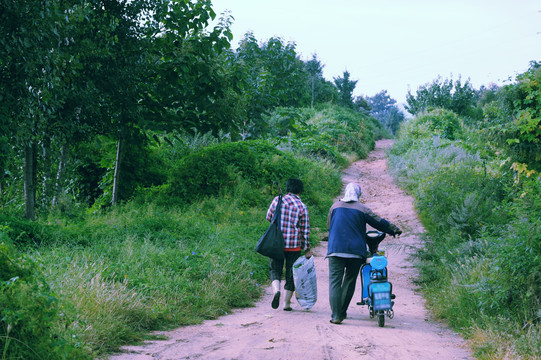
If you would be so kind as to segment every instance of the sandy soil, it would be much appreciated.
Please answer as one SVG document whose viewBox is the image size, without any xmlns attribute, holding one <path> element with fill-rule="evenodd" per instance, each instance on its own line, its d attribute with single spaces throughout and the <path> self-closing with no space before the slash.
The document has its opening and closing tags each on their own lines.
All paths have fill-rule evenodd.
<svg viewBox="0 0 541 360">
<path fill-rule="evenodd" d="M 130 346 L 125 348 L 126 353 L 110 358 L 115 360 L 232 359 L 324 359 L 328 360 L 365 359 L 473 359 L 465 341 L 442 324 L 432 320 L 424 305 L 424 299 L 411 281 L 418 275 L 409 257 L 421 244 L 419 236 L 423 229 L 414 210 L 413 199 L 396 186 L 387 172 L 384 149 L 392 144 L 389 140 L 380 140 L 368 159 L 357 162 L 343 172 L 344 183 L 355 181 L 361 184 L 363 191 L 361 201 L 381 216 L 398 225 L 404 232 L 400 238 L 387 237 L 380 246 L 387 249 L 389 276 L 396 296 L 393 319 L 386 318 L 385 327 L 378 327 L 376 319 L 370 319 L 367 307 L 356 305 L 360 298 L 360 281 L 348 312 L 348 318 L 340 325 L 331 324 L 328 297 L 328 262 L 324 259 L 327 245 L 325 241 L 313 251 L 318 281 L 318 301 L 310 311 L 303 311 L 294 298 L 292 312 L 284 312 L 282 303 L 277 310 L 271 308 L 271 288 L 266 289 L 266 295 L 252 308 L 236 310 L 232 314 L 194 326 L 183 327 L 163 334 L 167 336 L 169 340 L 149 342 L 141 346 Z"/>
</svg>

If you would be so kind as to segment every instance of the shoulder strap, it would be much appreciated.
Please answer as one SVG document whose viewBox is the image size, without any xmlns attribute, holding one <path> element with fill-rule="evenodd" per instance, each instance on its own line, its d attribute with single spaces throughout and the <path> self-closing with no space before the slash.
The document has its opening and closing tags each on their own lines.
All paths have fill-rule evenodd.
<svg viewBox="0 0 541 360">
<path fill-rule="evenodd" d="M 275 211 L 271 220 L 271 222 L 279 221 L 280 220 L 281 210 L 282 200 L 283 196 L 282 191 L 280 187 L 279 182 L 276 182 L 279 195 L 278 196 L 278 200 Z"/>
</svg>

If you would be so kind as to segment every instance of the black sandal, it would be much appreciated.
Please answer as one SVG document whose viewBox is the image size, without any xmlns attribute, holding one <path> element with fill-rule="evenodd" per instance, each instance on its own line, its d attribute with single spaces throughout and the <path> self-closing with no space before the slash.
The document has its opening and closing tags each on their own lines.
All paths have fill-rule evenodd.
<svg viewBox="0 0 541 360">
<path fill-rule="evenodd" d="M 277 309 L 279 305 L 280 295 L 280 291 L 279 291 L 274 294 L 274 296 L 271 305 L 273 309 Z"/>
</svg>

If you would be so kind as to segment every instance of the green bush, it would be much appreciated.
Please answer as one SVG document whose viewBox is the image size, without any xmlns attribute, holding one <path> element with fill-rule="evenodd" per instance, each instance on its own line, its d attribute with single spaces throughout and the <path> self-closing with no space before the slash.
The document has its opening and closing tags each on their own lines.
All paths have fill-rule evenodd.
<svg viewBox="0 0 541 360">
<path fill-rule="evenodd" d="M 337 149 L 328 144 L 332 142 L 328 134 L 324 134 L 318 137 L 309 137 L 295 138 L 291 139 L 292 150 L 308 158 L 328 160 L 340 168 L 345 167 L 348 163 L 347 159 L 339 153 Z"/>
<path fill-rule="evenodd" d="M 75 335 L 70 338 L 67 329 L 72 324 L 62 310 L 58 297 L 53 293 L 44 279 L 39 273 L 39 264 L 35 263 L 31 258 L 20 253 L 12 246 L 4 233 L 0 231 L 0 301 L 2 305 L 0 309 L 0 353 L 2 353 L 2 359 L 49 359 L 53 360 L 62 359 L 91 359 L 90 353 L 76 344 L 77 339 Z"/>
<path fill-rule="evenodd" d="M 525 324 L 535 324 L 541 322 L 541 287 L 539 286 L 541 278 L 541 184 L 539 180 L 526 182 L 521 189 L 521 193 L 528 196 L 518 197 L 507 208 L 508 225 L 501 233 L 492 235 L 487 234 L 487 240 L 495 244 L 490 250 L 490 256 L 495 259 L 491 269 L 495 272 L 492 278 L 494 287 L 499 290 L 493 293 L 501 311 L 512 309 L 518 310 L 516 315 Z M 506 284 L 505 288 L 501 286 L 502 282 Z"/>
<path fill-rule="evenodd" d="M 230 182 L 234 182 L 237 175 L 247 179 L 253 179 L 258 169 L 258 165 L 257 156 L 247 144 L 241 143 L 230 143 L 211 146 L 190 154 L 183 158 L 172 172 L 171 183 L 171 193 L 180 197 L 189 202 L 196 198 L 207 196 L 217 196 L 223 188 L 229 186 Z"/>
<path fill-rule="evenodd" d="M 498 205 L 503 199 L 502 183 L 498 180 L 484 175 L 484 169 L 458 164 L 440 168 L 425 178 L 416 191 L 417 204 L 424 219 L 428 221 L 433 230 L 439 232 L 453 230 L 459 231 L 464 239 L 468 239 L 485 226 L 492 225 L 502 220 L 501 213 L 497 212 Z"/>
<path fill-rule="evenodd" d="M 425 138 L 431 136 L 436 136 L 450 140 L 456 140 L 461 137 L 462 127 L 458 116 L 453 111 L 442 109 L 433 109 L 433 110 L 426 112 L 415 118 L 414 122 L 415 124 L 413 128 L 417 131 L 411 135 L 417 138 Z"/>
<path fill-rule="evenodd" d="M 332 106 L 328 106 L 317 113 L 309 120 L 309 124 L 315 126 L 319 134 L 327 134 L 329 139 L 329 144 L 333 146 L 343 153 L 351 153 L 356 155 L 360 158 L 365 158 L 375 145 L 374 133 L 376 128 L 381 126 L 376 120 L 358 112 L 349 109 Z"/>
<path fill-rule="evenodd" d="M 230 141 L 229 135 L 219 131 L 217 135 L 213 135 L 212 132 L 202 133 L 194 130 L 193 134 L 185 132 L 178 134 L 176 132 L 168 135 L 156 134 L 152 134 L 152 137 L 157 141 L 151 142 L 153 154 L 157 159 L 157 164 L 164 164 L 164 169 L 170 169 L 184 157 L 193 152 L 198 151 L 205 147 L 217 145 L 217 144 Z"/>
<path fill-rule="evenodd" d="M 504 86 L 497 95 L 498 101 L 485 109 L 485 130 L 489 139 L 493 141 L 515 161 L 528 164 L 529 168 L 541 172 L 541 99 L 539 95 L 541 91 L 541 62 L 532 62 L 529 70 L 517 77 L 517 83 Z"/>
<path fill-rule="evenodd" d="M 19 217 L 11 216 L 8 214 L 0 213 L 0 229 L 3 227 L 4 232 L 18 248 L 31 247 L 36 247 L 45 244 L 50 237 L 49 228 L 42 226 L 39 224 Z"/>
<path fill-rule="evenodd" d="M 342 184 L 342 175 L 338 168 L 332 164 L 318 163 L 323 165 L 314 166 L 314 163 L 310 163 L 305 160 L 301 178 L 304 183 L 304 191 L 301 196 L 302 200 L 306 203 L 309 209 L 311 226 L 314 231 L 315 238 L 317 238 L 317 228 L 325 230 L 328 211 L 333 202 L 333 197 L 341 192 Z"/>
<path fill-rule="evenodd" d="M 291 154 L 280 151 L 274 146 L 268 143 L 259 141 L 242 142 L 226 143 L 208 147 L 184 157 L 172 172 L 170 194 L 181 198 L 187 202 L 191 202 L 195 199 L 207 196 L 215 196 L 224 192 L 231 192 L 242 179 L 256 188 L 272 187 L 273 182 L 278 181 L 283 184 L 288 177 L 301 177 L 302 173 L 299 169 L 298 162 Z"/>
<path fill-rule="evenodd" d="M 270 115 L 263 114 L 263 118 L 268 125 L 269 129 L 268 132 L 274 136 L 284 137 L 291 133 L 295 133 L 302 134 L 309 130 L 306 123 L 309 118 L 312 114 L 311 110 L 305 108 L 277 107 L 272 112 Z"/>
<path fill-rule="evenodd" d="M 462 121 L 436 113 L 431 115 L 423 114 L 405 124 L 390 153 L 391 174 L 414 195 L 421 219 L 427 230 L 424 247 L 419 253 L 420 282 L 433 312 L 470 338 L 476 354 L 482 359 L 500 355 L 513 357 L 517 354 L 526 359 L 539 357 L 541 309 L 539 283 L 541 276 L 541 240 L 539 236 L 541 223 L 541 192 L 540 179 L 536 172 L 519 172 L 494 152 L 502 153 L 492 144 L 483 142 L 484 138 L 473 133 L 475 129 L 460 130 L 455 125 Z"/>
</svg>

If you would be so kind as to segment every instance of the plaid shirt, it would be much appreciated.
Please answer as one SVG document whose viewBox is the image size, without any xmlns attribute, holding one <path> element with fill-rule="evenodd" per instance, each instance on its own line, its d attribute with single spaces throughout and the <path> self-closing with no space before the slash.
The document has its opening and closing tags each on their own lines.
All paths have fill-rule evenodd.
<svg viewBox="0 0 541 360">
<path fill-rule="evenodd" d="M 310 229 L 308 211 L 306 206 L 301 200 L 299 196 L 291 193 L 282 196 L 281 219 L 280 223 L 285 242 L 285 249 L 292 249 L 296 248 L 307 249 L 310 247 L 309 241 Z M 267 212 L 266 219 L 270 222 L 274 214 L 279 197 L 275 197 L 270 206 Z"/>
</svg>

